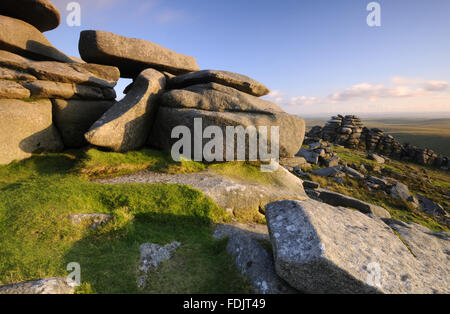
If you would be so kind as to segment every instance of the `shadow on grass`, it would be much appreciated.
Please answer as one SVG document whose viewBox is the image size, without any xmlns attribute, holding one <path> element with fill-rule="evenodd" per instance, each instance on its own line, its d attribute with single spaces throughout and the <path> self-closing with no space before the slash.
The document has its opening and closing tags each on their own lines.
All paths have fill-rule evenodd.
<svg viewBox="0 0 450 314">
<path fill-rule="evenodd" d="M 170 214 L 144 213 L 125 220 L 118 218 L 97 230 L 90 231 L 86 237 L 74 244 L 70 251 L 64 257 L 65 264 L 76 262 L 80 264 L 82 281 L 84 285 L 88 284 L 94 293 L 243 293 L 248 292 L 246 283 L 234 266 L 231 257 L 226 251 L 226 242 L 211 237 L 212 222 L 204 217 L 179 216 Z M 151 271 L 146 289 L 140 291 L 137 287 L 137 271 L 140 255 L 139 246 L 143 243 L 149 242 L 163 245 L 176 241 L 183 243 L 176 251 L 172 259 L 163 263 L 156 269 Z"/>
</svg>

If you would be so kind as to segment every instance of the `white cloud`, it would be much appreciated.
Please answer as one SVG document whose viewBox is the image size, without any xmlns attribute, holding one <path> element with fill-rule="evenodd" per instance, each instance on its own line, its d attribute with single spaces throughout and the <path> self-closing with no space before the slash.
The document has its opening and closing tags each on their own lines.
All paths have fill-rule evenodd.
<svg viewBox="0 0 450 314">
<path fill-rule="evenodd" d="M 401 77 L 394 77 L 386 84 L 372 84 L 365 82 L 354 85 L 325 97 L 317 96 L 296 96 L 288 97 L 281 91 L 275 91 L 268 95 L 287 111 L 292 113 L 339 112 L 347 110 L 347 112 L 365 112 L 398 111 L 439 110 L 446 111 L 450 111 L 450 82 L 435 80 L 412 79 Z"/>
</svg>

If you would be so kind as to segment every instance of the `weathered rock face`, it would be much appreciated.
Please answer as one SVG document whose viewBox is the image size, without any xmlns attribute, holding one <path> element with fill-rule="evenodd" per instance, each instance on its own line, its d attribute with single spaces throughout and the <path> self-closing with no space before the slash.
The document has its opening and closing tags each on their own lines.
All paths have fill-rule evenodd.
<svg viewBox="0 0 450 314">
<path fill-rule="evenodd" d="M 34 281 L 30 281 L 3 286 L 0 286 L 0 294 L 73 294 L 75 290 L 75 282 L 69 281 L 69 285 L 66 278 L 54 277 L 56 278 L 51 278 Z"/>
<path fill-rule="evenodd" d="M 17 99 L 25 98 L 29 98 L 30 96 L 30 91 L 26 88 L 24 87 L 20 84 L 13 81 L 5 80 L 0 80 L 0 98 L 5 99 L 10 99 L 19 98 Z"/>
<path fill-rule="evenodd" d="M 174 108 L 192 108 L 211 111 L 225 112 L 223 111 L 240 112 L 269 113 L 283 112 L 283 110 L 277 105 L 226 86 L 214 83 L 201 84 L 190 86 L 184 89 L 179 89 L 170 91 L 163 94 L 161 98 L 161 102 L 162 106 Z"/>
<path fill-rule="evenodd" d="M 287 114 L 279 107 L 274 104 L 226 86 L 214 83 L 210 83 L 191 86 L 182 90 L 173 90 L 164 94 L 161 99 L 161 106 L 156 123 L 159 126 L 154 128 L 152 134 L 149 139 L 149 143 L 166 150 L 170 150 L 175 140 L 171 139 L 172 128 L 179 125 L 187 126 L 193 134 L 195 118 L 201 118 L 203 123 L 203 130 L 209 126 L 217 126 L 221 127 L 225 136 L 227 126 L 242 126 L 246 128 L 252 126 L 267 126 L 270 140 L 270 126 L 280 126 L 280 143 L 281 157 L 292 157 L 295 151 L 301 144 L 298 139 L 286 136 L 290 132 L 297 134 L 301 139 L 303 127 L 303 120 Z M 224 149 L 224 160 L 227 149 Z M 224 147 L 228 144 L 224 140 Z M 204 140 L 203 146 L 208 142 Z"/>
<path fill-rule="evenodd" d="M 58 61 L 68 63 L 74 63 L 74 60 L 53 46 L 41 32 L 33 26 L 21 20 L 6 16 L 0 15 L 0 49 L 9 51 L 20 55 L 38 60 L 45 60 Z"/>
<path fill-rule="evenodd" d="M 57 152 L 63 149 L 63 144 L 59 135 L 52 121 L 52 105 L 50 100 L 46 100 L 24 101 L 12 99 L 0 99 L 0 121 L 2 121 L 0 125 L 0 164 L 6 164 L 14 160 L 18 160 L 30 157 L 33 152 Z"/>
<path fill-rule="evenodd" d="M 172 147 L 178 140 L 171 138 L 173 128 L 177 126 L 186 126 L 190 131 L 192 135 L 195 133 L 194 126 L 195 119 L 201 119 L 202 125 L 201 132 L 203 133 L 206 128 L 210 126 L 216 126 L 220 127 L 225 138 L 227 125 L 236 127 L 241 126 L 245 129 L 249 127 L 257 127 L 258 138 L 266 138 L 268 148 L 270 149 L 272 136 L 271 131 L 272 126 L 279 127 L 279 153 L 280 157 L 293 157 L 301 146 L 303 140 L 305 124 L 301 118 L 284 113 L 262 114 L 243 112 L 220 112 L 192 109 L 177 109 L 165 107 L 160 107 L 156 120 L 149 139 L 149 144 L 164 150 L 170 151 Z M 226 160 L 226 145 L 233 146 L 232 138 L 228 143 L 226 137 L 223 142 L 223 160 Z M 201 140 L 202 150 L 210 140 L 205 138 L 199 139 L 192 136 L 192 147 L 195 145 L 194 140 Z M 258 130 L 260 126 L 267 128 L 267 138 Z M 238 151 L 238 141 L 234 141 L 234 153 Z M 245 151 L 247 155 L 249 146 L 246 144 Z"/>
<path fill-rule="evenodd" d="M 400 199 L 404 201 L 406 201 L 409 199 L 411 195 L 408 188 L 405 184 L 399 182 L 395 182 L 390 189 L 390 193 L 392 197 L 396 199 Z"/>
<path fill-rule="evenodd" d="M 161 71 L 165 71 L 175 74 L 182 74 L 199 70 L 195 58 L 180 54 L 158 45 L 141 39 L 129 38 L 111 33 L 102 31 L 94 31 L 90 30 L 81 32 L 79 44 L 79 51 L 83 60 L 87 62 L 117 66 L 120 70 L 122 77 L 133 78 L 137 77 L 142 71 L 148 68 L 153 68 Z"/>
<path fill-rule="evenodd" d="M 148 272 L 152 269 L 154 269 L 160 265 L 164 261 L 170 259 L 175 251 L 182 243 L 175 241 L 171 243 L 164 246 L 158 244 L 152 243 L 145 243 L 140 246 L 141 255 L 140 256 L 140 264 L 138 267 L 138 271 L 139 273 L 137 283 L 139 288 L 145 288 L 148 277 Z"/>
<path fill-rule="evenodd" d="M 287 284 L 277 275 L 275 271 L 273 259 L 266 250 L 262 247 L 254 240 L 244 232 L 234 231 L 233 233 L 232 229 L 228 229 L 228 231 L 232 231 L 227 234 L 223 232 L 216 234 L 216 231 L 213 237 L 220 238 L 225 236 L 229 237 L 227 247 L 227 251 L 234 257 L 235 263 L 238 269 L 251 283 L 256 294 L 280 294 L 295 293 L 296 291 Z"/>
<path fill-rule="evenodd" d="M 406 223 L 392 219 L 384 220 L 390 227 L 399 233 L 402 239 L 408 246 L 421 264 L 421 268 L 425 274 L 424 278 L 426 286 L 431 287 L 432 292 L 437 293 L 449 293 L 450 265 L 450 233 L 446 232 L 433 232 L 424 227 L 414 223 Z"/>
<path fill-rule="evenodd" d="M 277 180 L 272 184 L 265 184 L 242 178 L 231 178 L 212 172 L 203 172 L 188 174 L 180 174 L 174 175 L 150 172 L 143 172 L 110 179 L 98 180 L 99 183 L 110 184 L 135 183 L 167 183 L 188 185 L 203 192 L 207 196 L 214 200 L 219 206 L 239 219 L 254 221 L 260 220 L 265 217 L 259 212 L 267 204 L 276 200 L 289 199 L 303 200 L 307 198 L 303 188 L 301 180 L 287 171 L 280 166 L 272 175 Z"/>
<path fill-rule="evenodd" d="M 179 89 L 184 88 L 192 85 L 212 83 L 212 82 L 231 87 L 248 94 L 259 97 L 269 94 L 270 90 L 262 84 L 244 75 L 239 74 L 226 71 L 210 70 L 203 70 L 178 76 L 173 78 L 168 81 L 168 88 Z"/>
<path fill-rule="evenodd" d="M 266 206 L 266 215 L 274 253 L 277 274 L 292 286 L 306 293 L 431 293 L 435 292 L 448 293 L 448 282 L 436 271 L 427 271 L 424 264 L 416 258 L 390 228 L 380 220 L 371 218 L 359 212 L 343 208 L 338 208 L 311 200 L 304 201 L 279 201 Z M 440 265 L 447 268 L 448 264 Z M 432 257 L 428 256 L 430 262 Z"/>
<path fill-rule="evenodd" d="M 84 135 L 97 120 L 108 110 L 114 105 L 115 101 L 99 101 L 77 100 L 71 100 L 53 99 L 53 118 L 55 125 L 59 131 L 63 140 L 65 146 L 71 148 L 77 148 L 82 147 L 88 144 L 84 136 Z"/>
<path fill-rule="evenodd" d="M 52 30 L 59 26 L 60 22 L 60 14 L 57 8 L 48 0 L 2 0 L 0 7 L 0 14 L 15 18 L 26 22 L 32 25 L 42 32 Z"/>
<path fill-rule="evenodd" d="M 86 140 L 90 143 L 94 145 L 111 149 L 115 151 L 126 151 L 139 148 L 145 144 L 153 123 L 151 122 L 155 117 L 155 112 L 157 108 L 157 101 L 160 91 L 164 89 L 166 81 L 165 76 L 161 73 L 153 69 L 147 69 L 140 74 L 134 83 L 133 87 L 124 99 L 114 104 L 99 120 L 94 123 L 90 129 L 85 135 Z"/>
<path fill-rule="evenodd" d="M 66 99 L 76 99 L 99 100 L 113 100 L 117 97 L 113 88 L 102 88 L 71 83 L 65 83 L 46 81 L 40 81 L 36 80 L 22 83 L 20 84 L 31 93 L 32 98 Z"/>
<path fill-rule="evenodd" d="M 64 149 L 57 130 L 52 123 L 52 119 L 62 134 L 63 140 L 67 147 L 81 147 L 87 143 L 83 135 L 103 113 L 110 108 L 116 96 L 113 88 L 119 78 L 119 70 L 113 67 L 91 64 L 64 63 L 52 61 L 35 61 L 0 49 L 0 97 L 4 130 L 2 135 L 6 138 L 2 143 L 3 156 L 0 163 L 7 163 L 15 159 L 21 159 L 29 157 L 33 152 L 58 151 Z"/>
</svg>

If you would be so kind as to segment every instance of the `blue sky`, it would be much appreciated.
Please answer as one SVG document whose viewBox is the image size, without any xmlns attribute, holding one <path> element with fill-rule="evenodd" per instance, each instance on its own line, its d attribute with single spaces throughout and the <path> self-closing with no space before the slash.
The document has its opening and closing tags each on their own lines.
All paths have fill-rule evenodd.
<svg viewBox="0 0 450 314">
<path fill-rule="evenodd" d="M 79 0 L 82 10 L 81 27 L 69 27 L 66 23 L 68 0 L 52 0 L 61 11 L 62 21 L 60 27 L 45 34 L 54 45 L 68 54 L 78 56 L 77 45 L 80 31 L 87 29 L 105 30 L 126 36 L 145 39 L 182 53 L 194 56 L 202 69 L 220 69 L 246 74 L 266 84 L 273 91 L 267 99 L 278 103 L 289 112 L 298 114 L 372 112 L 435 112 L 450 111 L 450 0 L 383 0 L 377 1 L 381 6 L 381 27 L 369 27 L 366 22 L 368 0 L 284 0 L 276 1 L 254 0 L 93 0 Z M 121 82 L 118 87 L 119 92 L 127 82 Z"/>
</svg>

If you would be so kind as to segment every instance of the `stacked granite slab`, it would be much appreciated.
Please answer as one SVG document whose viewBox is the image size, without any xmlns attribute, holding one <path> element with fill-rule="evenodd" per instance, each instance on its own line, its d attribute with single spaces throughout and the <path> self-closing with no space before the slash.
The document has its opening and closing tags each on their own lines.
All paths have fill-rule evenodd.
<svg viewBox="0 0 450 314">
<path fill-rule="evenodd" d="M 342 125 L 343 116 L 339 115 L 337 116 L 333 116 L 326 124 L 323 128 L 322 131 L 322 139 L 329 142 L 335 142 L 339 133 L 338 132 Z"/>
<path fill-rule="evenodd" d="M 126 88 L 126 97 L 117 103 L 98 120 L 85 135 L 89 143 L 116 151 L 126 151 L 140 148 L 146 144 L 169 152 L 179 139 L 171 136 L 175 127 L 184 126 L 191 132 L 192 141 L 200 141 L 202 152 L 209 139 L 203 139 L 203 132 L 210 126 L 219 126 L 225 138 L 227 126 L 258 127 L 258 139 L 265 135 L 270 148 L 271 126 L 279 127 L 279 139 L 280 157 L 293 157 L 301 147 L 305 131 L 305 125 L 302 119 L 286 113 L 277 105 L 258 98 L 269 93 L 269 89 L 258 81 L 244 75 L 225 71 L 211 70 L 200 71 L 195 59 L 144 40 L 130 38 L 102 31 L 83 31 L 80 37 L 79 48 L 80 54 L 84 61 L 116 66 L 120 69 L 122 77 L 133 78 L 133 83 Z M 226 159 L 226 147 L 229 143 L 224 139 L 223 159 Z M 201 120 L 200 130 L 195 130 L 194 123 Z M 259 127 L 267 127 L 268 134 L 259 131 Z M 194 148 L 192 154 L 184 157 L 194 158 Z"/>
<path fill-rule="evenodd" d="M 0 4 L 0 117 L 0 165 L 29 157 L 33 153 L 61 151 L 65 147 L 78 147 L 88 144 L 84 139 L 84 133 L 113 103 L 116 96 L 114 88 L 119 78 L 119 69 L 112 67 L 78 62 L 60 51 L 51 44 L 41 32 L 58 27 L 59 21 L 59 12 L 49 1 L 43 0 L 13 1 L 3 0 Z"/>
</svg>

